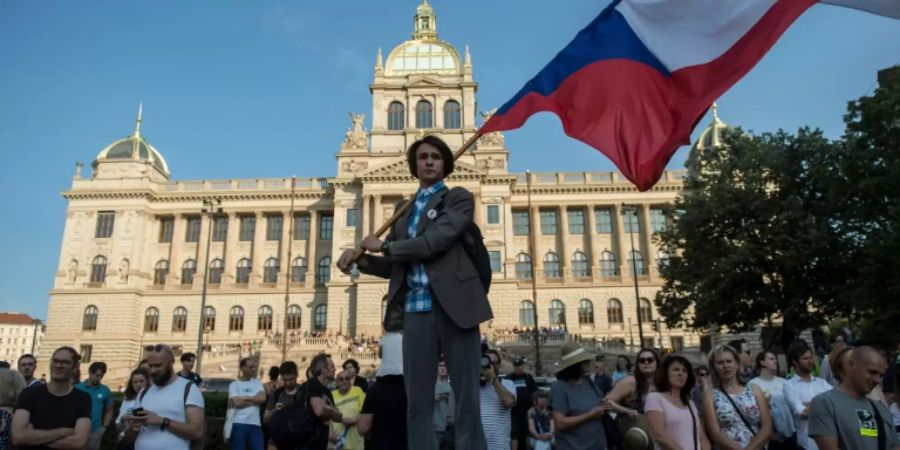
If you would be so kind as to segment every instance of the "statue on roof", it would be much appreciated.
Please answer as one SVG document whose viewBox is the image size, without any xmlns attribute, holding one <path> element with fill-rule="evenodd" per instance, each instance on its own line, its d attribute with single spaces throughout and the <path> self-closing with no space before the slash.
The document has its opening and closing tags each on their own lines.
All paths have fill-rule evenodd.
<svg viewBox="0 0 900 450">
<path fill-rule="evenodd" d="M 348 128 L 345 134 L 345 138 L 341 145 L 341 150 L 366 150 L 368 147 L 368 132 L 364 127 L 365 113 L 357 114 L 350 112 L 349 114 L 351 118 L 352 126 Z"/>
</svg>

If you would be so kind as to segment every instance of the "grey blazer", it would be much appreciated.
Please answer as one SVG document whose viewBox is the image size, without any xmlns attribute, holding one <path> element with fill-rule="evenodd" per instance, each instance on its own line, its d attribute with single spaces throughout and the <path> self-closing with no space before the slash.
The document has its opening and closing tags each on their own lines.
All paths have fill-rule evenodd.
<svg viewBox="0 0 900 450">
<path fill-rule="evenodd" d="M 466 232 L 473 222 L 474 199 L 471 193 L 463 188 L 457 187 L 436 192 L 426 206 L 419 221 L 416 238 L 408 238 L 407 227 L 412 208 L 394 224 L 386 240 L 391 241 L 390 256 L 378 256 L 367 254 L 358 261 L 358 267 L 361 272 L 390 280 L 387 296 L 387 305 L 383 325 L 386 331 L 402 331 L 407 286 L 406 277 L 410 262 L 424 264 L 429 278 L 433 301 L 437 301 L 453 322 L 459 327 L 465 329 L 471 328 L 493 317 L 490 305 L 477 271 L 462 243 L 465 238 L 471 239 L 471 235 Z M 431 210 L 437 213 L 432 219 L 428 217 Z"/>
</svg>

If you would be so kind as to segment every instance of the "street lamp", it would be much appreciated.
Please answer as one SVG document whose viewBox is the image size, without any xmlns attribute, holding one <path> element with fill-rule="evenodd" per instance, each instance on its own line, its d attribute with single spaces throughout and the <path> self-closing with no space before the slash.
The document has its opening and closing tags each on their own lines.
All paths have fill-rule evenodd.
<svg viewBox="0 0 900 450">
<path fill-rule="evenodd" d="M 201 370 L 203 353 L 203 334 L 206 327 L 205 318 L 205 313 L 208 282 L 209 261 L 211 250 L 211 239 L 213 228 L 213 223 L 215 216 L 223 213 L 222 203 L 219 197 L 214 199 L 203 199 L 201 213 L 207 216 L 208 228 L 205 260 L 203 274 L 203 281 L 201 294 L 200 321 L 198 329 L 197 346 L 197 352 L 195 372 L 199 374 Z"/>
<path fill-rule="evenodd" d="M 532 174 L 530 170 L 526 170 L 527 204 L 529 225 L 529 251 L 531 255 L 530 276 L 531 276 L 533 309 L 532 307 L 534 327 L 533 331 L 535 352 L 534 373 L 539 375 L 542 370 L 542 362 L 540 354 L 540 339 L 538 318 L 537 311 L 537 296 L 536 283 L 537 283 L 535 266 L 536 262 L 536 251 L 535 236 L 537 231 L 533 229 L 531 186 L 531 182 Z"/>
<path fill-rule="evenodd" d="M 639 335 L 639 343 L 642 348 L 644 344 L 643 322 L 641 311 L 641 301 L 639 291 L 637 264 L 636 264 L 634 240 L 634 224 L 632 219 L 637 216 L 637 206 L 628 206 L 623 204 L 622 214 L 627 216 L 628 220 L 631 251 L 630 255 L 635 292 L 635 297 L 637 313 L 637 323 Z"/>
</svg>

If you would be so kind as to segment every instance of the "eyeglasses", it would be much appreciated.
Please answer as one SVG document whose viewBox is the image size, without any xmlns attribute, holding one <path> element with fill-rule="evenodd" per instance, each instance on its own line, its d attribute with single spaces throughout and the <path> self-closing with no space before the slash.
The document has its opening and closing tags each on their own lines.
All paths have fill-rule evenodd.
<svg viewBox="0 0 900 450">
<path fill-rule="evenodd" d="M 697 374 L 698 377 L 708 377 L 709 375 L 709 373 L 703 372 Z"/>
<path fill-rule="evenodd" d="M 654 363 L 656 362 L 655 358 L 651 357 L 647 357 L 649 358 L 640 358 L 639 357 L 638 362 L 642 364 L 647 364 Z"/>
</svg>

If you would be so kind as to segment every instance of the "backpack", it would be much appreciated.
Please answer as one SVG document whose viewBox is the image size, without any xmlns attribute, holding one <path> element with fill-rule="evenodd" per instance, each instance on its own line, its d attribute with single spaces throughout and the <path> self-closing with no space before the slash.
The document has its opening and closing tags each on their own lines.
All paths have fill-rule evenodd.
<svg viewBox="0 0 900 450">
<path fill-rule="evenodd" d="M 463 236 L 463 246 L 478 273 L 480 279 L 486 295 L 488 294 L 490 287 L 493 273 L 490 260 L 490 255 L 484 244 L 484 237 L 478 225 L 473 222 Z M 463 188 L 453 188 L 457 190 Z"/>
<path fill-rule="evenodd" d="M 301 394 L 301 401 L 296 401 L 290 405 L 283 408 L 273 415 L 268 425 L 268 431 L 269 437 L 278 449 L 295 448 L 309 441 L 313 436 L 315 429 L 315 417 L 308 404 L 307 389 L 307 383 L 303 383 L 298 389 L 298 394 Z M 273 392 L 274 399 L 278 399 L 285 388 L 280 387 Z"/>
</svg>

